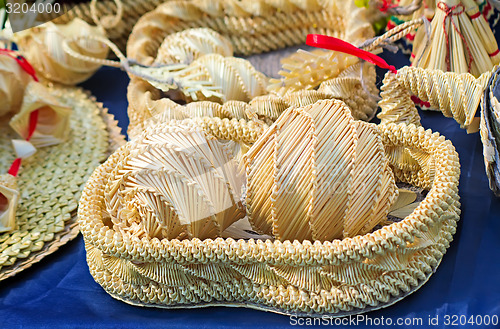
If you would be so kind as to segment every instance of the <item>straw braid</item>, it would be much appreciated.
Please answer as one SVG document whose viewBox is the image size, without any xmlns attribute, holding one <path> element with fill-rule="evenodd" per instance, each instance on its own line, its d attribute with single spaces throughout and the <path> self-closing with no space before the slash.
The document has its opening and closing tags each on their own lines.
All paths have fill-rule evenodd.
<svg viewBox="0 0 500 329">
<path fill-rule="evenodd" d="M 165 3 L 141 18 L 134 28 L 127 46 L 127 54 L 145 65 L 153 62 L 159 45 L 164 38 L 169 34 L 190 28 L 203 27 L 208 27 L 220 33 L 232 41 L 236 54 L 246 55 L 270 51 L 302 43 L 308 33 L 320 33 L 338 36 L 345 25 L 345 15 L 350 12 L 343 7 L 355 8 L 353 4 L 337 2 L 327 10 L 315 0 L 309 1 L 296 1 L 286 0 L 278 3 L 272 0 L 248 1 L 216 1 L 210 5 L 206 1 L 196 0 L 192 1 L 174 1 Z M 361 31 L 371 31 L 368 23 L 358 23 L 358 28 L 351 31 L 353 37 Z M 358 17 L 348 17 L 354 21 Z"/>
<path fill-rule="evenodd" d="M 382 98 L 378 104 L 382 111 L 376 116 L 381 120 L 380 124 L 397 123 L 415 124 L 416 126 L 420 126 L 420 117 L 414 103 L 411 99 L 410 92 L 401 85 L 395 74 L 391 72 L 387 72 L 384 78 L 383 83 L 381 95 Z"/>
<path fill-rule="evenodd" d="M 121 4 L 123 13 L 114 26 L 103 26 L 106 31 L 106 35 L 123 51 L 125 50 L 128 37 L 138 19 L 148 12 L 152 11 L 158 6 L 167 0 L 145 0 L 141 1 L 131 0 L 118 0 Z M 100 0 L 95 3 L 95 9 L 93 14 L 91 2 L 80 3 L 74 6 L 69 10 L 63 7 L 64 15 L 60 16 L 55 13 L 50 14 L 46 13 L 41 14 L 41 19 L 45 21 L 53 20 L 54 23 L 61 24 L 70 22 L 75 18 L 80 18 L 90 24 L 95 23 L 95 18 L 106 17 L 111 17 L 117 13 L 116 0 Z"/>
<path fill-rule="evenodd" d="M 255 142 L 266 129 L 267 125 L 260 124 L 253 121 L 249 121 L 233 119 L 221 119 L 217 117 L 205 117 L 201 118 L 193 118 L 192 120 L 196 125 L 200 127 L 209 134 L 223 140 L 231 140 L 251 144 Z"/>
<path fill-rule="evenodd" d="M 469 73 L 458 74 L 439 70 L 428 70 L 420 68 L 408 67 L 403 67 L 398 71 L 397 78 L 400 85 L 408 89 L 416 96 L 423 101 L 430 102 L 431 106 L 441 110 L 445 116 L 452 117 L 466 129 L 471 125 L 478 107 L 482 98 L 483 92 L 492 73 L 488 72 L 484 73 L 477 79 Z"/>
</svg>

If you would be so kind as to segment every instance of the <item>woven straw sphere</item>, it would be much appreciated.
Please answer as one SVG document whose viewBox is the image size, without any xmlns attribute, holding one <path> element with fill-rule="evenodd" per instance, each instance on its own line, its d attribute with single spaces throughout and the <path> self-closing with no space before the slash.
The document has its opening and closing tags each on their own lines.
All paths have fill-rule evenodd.
<svg viewBox="0 0 500 329">
<path fill-rule="evenodd" d="M 281 240 L 317 240 L 326 241 L 368 233 L 385 218 L 398 193 L 389 163 L 385 156 L 381 138 L 375 125 L 353 120 L 350 111 L 343 102 L 336 100 L 323 100 L 307 106 L 288 110 L 260 137 L 245 156 L 245 162 L 247 170 L 247 201 L 249 220 L 257 231 L 272 235 Z"/>
</svg>

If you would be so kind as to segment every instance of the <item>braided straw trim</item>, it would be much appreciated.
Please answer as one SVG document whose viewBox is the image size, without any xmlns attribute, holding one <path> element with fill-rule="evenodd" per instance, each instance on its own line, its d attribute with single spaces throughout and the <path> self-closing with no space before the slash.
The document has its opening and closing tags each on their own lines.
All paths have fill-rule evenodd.
<svg viewBox="0 0 500 329">
<path fill-rule="evenodd" d="M 278 2 L 271 0 L 252 0 L 238 1 L 234 0 L 224 1 L 220 0 L 209 2 L 201 0 L 192 1 L 175 1 L 164 3 L 155 10 L 143 16 L 135 25 L 127 45 L 127 54 L 145 65 L 153 62 L 160 44 L 167 35 L 190 28 L 207 27 L 212 29 L 231 40 L 236 54 L 246 55 L 264 52 L 299 44 L 304 42 L 306 35 L 310 33 L 319 33 L 337 36 L 343 36 L 350 41 L 356 41 L 352 38 L 371 36 L 373 32 L 367 21 L 362 19 L 365 12 L 350 2 L 336 1 L 324 4 L 314 0 L 310 1 L 302 0 L 287 0 Z"/>
<path fill-rule="evenodd" d="M 384 227 L 370 234 L 329 242 L 290 241 L 214 239 L 166 240 L 143 238 L 125 235 L 108 227 L 103 220 L 103 181 L 113 168 L 109 161 L 94 172 L 83 193 L 79 209 L 79 222 L 86 244 L 88 266 L 96 281 L 114 297 L 135 304 L 165 307 L 176 305 L 211 305 L 218 302 L 242 305 L 252 304 L 256 306 L 287 313 L 297 312 L 318 315 L 328 313 L 359 312 L 368 307 L 382 307 L 391 301 L 392 296 L 399 296 L 426 280 L 439 263 L 451 240 L 460 214 L 458 196 L 459 166 L 458 157 L 451 143 L 436 133 L 427 132 L 421 127 L 389 124 L 380 127 L 383 144 L 387 147 L 407 147 L 427 152 L 435 158 L 435 177 L 430 191 L 414 212 L 402 221 Z"/>
<path fill-rule="evenodd" d="M 469 73 L 464 73 L 460 74 L 438 70 L 428 70 L 420 68 L 408 67 L 403 67 L 398 71 L 397 78 L 399 84 L 410 91 L 421 100 L 426 102 L 430 102 L 431 106 L 442 111 L 446 117 L 452 117 L 464 128 L 468 129 L 472 125 L 478 107 L 482 99 L 484 89 L 485 89 L 492 72 L 485 72 L 477 79 Z"/>
<path fill-rule="evenodd" d="M 301 90 L 280 96 L 273 94 L 254 97 L 249 103 L 234 101 L 225 102 L 222 106 L 212 102 L 201 102 L 197 105 L 189 104 L 183 107 L 162 96 L 161 92 L 144 81 L 132 76 L 128 91 L 129 106 L 128 111 L 130 120 L 129 129 L 129 135 L 133 135 L 140 131 L 144 126 L 143 122 L 158 114 L 164 109 L 176 109 L 175 113 L 184 113 L 180 116 L 172 117 L 172 112 L 168 113 L 169 119 L 182 119 L 195 116 L 220 116 L 211 109 L 217 108 L 226 114 L 220 118 L 227 117 L 245 120 L 249 117 L 245 115 L 250 111 L 256 114 L 268 124 L 274 122 L 284 111 L 292 106 L 298 107 L 308 105 L 320 100 L 335 98 L 342 100 L 348 105 L 354 118 L 358 120 L 368 120 L 372 117 L 377 106 L 374 96 L 379 92 L 375 86 L 376 72 L 372 65 L 365 67 L 361 75 L 362 64 L 356 64 L 341 72 L 338 77 L 324 82 L 320 85 L 319 90 Z M 188 109 L 195 105 L 199 111 L 197 115 Z M 263 79 L 254 74 L 257 82 Z M 254 87 L 254 93 L 258 92 L 259 88 Z M 256 86 L 247 82 L 245 85 Z M 245 81 L 249 80 L 248 76 Z"/>
</svg>

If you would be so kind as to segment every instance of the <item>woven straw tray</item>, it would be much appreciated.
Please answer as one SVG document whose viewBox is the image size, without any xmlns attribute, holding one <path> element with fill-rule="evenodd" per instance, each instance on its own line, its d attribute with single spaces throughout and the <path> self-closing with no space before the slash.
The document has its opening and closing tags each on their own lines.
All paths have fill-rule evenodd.
<svg viewBox="0 0 500 329">
<path fill-rule="evenodd" d="M 64 103 L 72 107 L 74 111 L 70 123 L 72 133 L 66 143 L 38 150 L 36 155 L 25 162 L 19 177 L 19 184 L 21 199 L 17 214 L 19 227 L 16 231 L 0 235 L 0 281 L 9 278 L 28 268 L 76 237 L 79 231 L 76 216 L 77 202 L 84 184 L 93 169 L 111 153 L 124 143 L 125 139 L 112 114 L 92 97 L 88 92 L 75 88 L 51 87 L 55 94 L 62 97 Z M 16 137 L 7 125 L 8 119 L 0 124 L 0 169 L 5 172 L 14 158 L 14 154 L 9 140 Z"/>
</svg>

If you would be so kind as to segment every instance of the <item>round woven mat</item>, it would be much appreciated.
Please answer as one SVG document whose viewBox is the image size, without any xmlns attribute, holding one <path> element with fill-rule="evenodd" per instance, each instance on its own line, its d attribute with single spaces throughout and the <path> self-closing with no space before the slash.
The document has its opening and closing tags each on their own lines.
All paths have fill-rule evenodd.
<svg viewBox="0 0 500 329">
<path fill-rule="evenodd" d="M 105 160 L 110 153 L 125 142 L 113 117 L 92 97 L 81 89 L 62 87 L 52 87 L 54 94 L 60 97 L 62 103 L 73 109 L 70 124 L 71 133 L 66 143 L 39 149 L 34 156 L 24 161 L 18 179 L 20 199 L 16 214 L 18 226 L 17 230 L 0 235 L 0 281 L 10 277 L 29 267 L 77 236 L 76 210 L 81 191 L 89 176 L 98 165 Z M 16 156 L 10 140 L 19 137 L 8 127 L 8 119 L 0 123 L 0 172 L 5 173 Z"/>
</svg>

